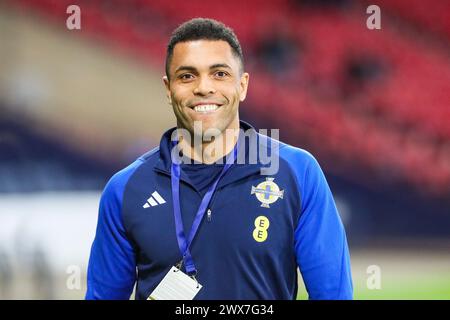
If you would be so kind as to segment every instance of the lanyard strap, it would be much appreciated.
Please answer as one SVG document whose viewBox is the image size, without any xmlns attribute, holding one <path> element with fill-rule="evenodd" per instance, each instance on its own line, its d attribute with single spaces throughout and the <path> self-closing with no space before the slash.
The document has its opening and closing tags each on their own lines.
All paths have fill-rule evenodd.
<svg viewBox="0 0 450 320">
<path fill-rule="evenodd" d="M 176 233 L 178 245 L 184 261 L 186 272 L 190 275 L 195 275 L 197 272 L 189 247 L 198 230 L 200 224 L 219 181 L 232 165 L 237 157 L 238 143 L 236 143 L 234 150 L 227 155 L 225 164 L 219 176 L 212 184 L 204 196 L 198 209 L 191 228 L 188 239 L 186 238 L 182 221 L 180 202 L 180 179 L 181 169 L 180 165 L 172 160 L 171 171 L 171 182 L 174 214 Z M 177 142 L 174 142 L 174 147 Z"/>
</svg>

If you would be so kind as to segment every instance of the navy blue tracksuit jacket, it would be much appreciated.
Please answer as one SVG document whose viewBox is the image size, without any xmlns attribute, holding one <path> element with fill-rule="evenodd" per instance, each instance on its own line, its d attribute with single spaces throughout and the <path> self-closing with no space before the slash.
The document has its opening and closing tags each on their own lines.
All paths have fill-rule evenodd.
<svg viewBox="0 0 450 320">
<path fill-rule="evenodd" d="M 190 249 L 198 271 L 197 280 L 204 286 L 194 299 L 295 299 L 297 294 L 297 268 L 299 268 L 310 299 L 351 299 L 353 294 L 349 254 L 345 232 L 328 185 L 319 164 L 311 154 L 301 149 L 278 142 L 279 170 L 272 175 L 261 175 L 261 168 L 267 166 L 258 159 L 252 163 L 249 158 L 249 145 L 240 137 L 238 158 L 242 156 L 247 160 L 245 164 L 233 164 L 220 181 L 209 205 L 209 214 L 204 216 Z M 171 134 L 174 128 L 164 133 L 159 146 L 139 158 L 129 166 L 115 174 L 106 185 L 100 201 L 97 230 L 91 251 L 88 268 L 87 299 L 129 299 L 136 282 L 136 299 L 146 299 L 159 283 L 171 267 L 182 259 L 176 238 L 171 189 Z M 180 187 L 180 200 L 184 231 L 188 234 L 205 190 L 204 186 L 194 185 L 196 180 L 182 169 Z M 241 120 L 241 128 L 258 141 L 258 145 L 270 148 L 274 140 L 258 133 L 248 124 Z M 209 175 L 215 170 L 204 170 L 204 165 L 202 170 Z"/>
</svg>

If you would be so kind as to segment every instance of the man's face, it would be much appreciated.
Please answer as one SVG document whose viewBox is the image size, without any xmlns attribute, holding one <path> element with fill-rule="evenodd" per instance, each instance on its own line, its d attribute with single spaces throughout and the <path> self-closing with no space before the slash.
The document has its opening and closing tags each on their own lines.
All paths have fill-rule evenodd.
<svg viewBox="0 0 450 320">
<path fill-rule="evenodd" d="M 241 75 L 239 59 L 233 55 L 232 49 L 226 41 L 197 40 L 177 43 L 174 48 L 169 68 L 170 80 L 163 76 L 169 100 L 173 108 L 177 121 L 178 127 L 186 129 L 193 133 L 194 121 L 201 121 L 203 131 L 213 128 L 222 132 L 229 128 L 239 128 L 238 108 L 239 102 L 245 100 L 249 77 L 246 72 Z"/>
</svg>

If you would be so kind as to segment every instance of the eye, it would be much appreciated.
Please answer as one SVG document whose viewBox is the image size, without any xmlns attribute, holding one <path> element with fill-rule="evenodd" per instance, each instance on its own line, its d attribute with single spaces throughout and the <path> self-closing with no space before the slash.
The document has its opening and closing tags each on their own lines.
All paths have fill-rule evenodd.
<svg viewBox="0 0 450 320">
<path fill-rule="evenodd" d="M 223 78 L 229 75 L 228 74 L 228 73 L 224 71 L 218 71 L 215 73 L 215 77 L 216 76 L 220 78 Z"/>
<path fill-rule="evenodd" d="M 178 77 L 182 80 L 189 80 L 193 79 L 193 75 L 189 73 L 186 73 L 181 75 Z"/>
</svg>

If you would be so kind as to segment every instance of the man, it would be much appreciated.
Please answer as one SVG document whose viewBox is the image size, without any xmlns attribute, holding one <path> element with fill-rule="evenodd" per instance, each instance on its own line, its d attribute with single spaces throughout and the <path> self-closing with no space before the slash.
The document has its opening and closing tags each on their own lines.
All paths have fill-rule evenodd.
<svg viewBox="0 0 450 320">
<path fill-rule="evenodd" d="M 197 18 L 184 23 L 174 31 L 167 48 L 165 85 L 169 102 L 175 113 L 178 130 L 171 129 L 164 134 L 159 146 L 141 157 L 129 166 L 113 176 L 106 186 L 101 199 L 96 236 L 92 247 L 88 270 L 87 299 L 129 299 L 136 283 L 136 299 L 295 299 L 297 294 L 297 267 L 302 274 L 310 299 L 351 299 L 353 293 L 348 248 L 344 229 L 338 214 L 330 189 L 316 160 L 307 152 L 259 134 L 248 124 L 239 120 L 238 105 L 245 99 L 250 76 L 245 72 L 241 47 L 233 31 L 215 20 Z M 267 163 L 262 163 L 260 154 L 252 163 L 254 149 L 251 143 L 246 144 L 247 137 L 251 141 L 257 141 L 257 149 L 268 148 L 270 153 L 280 159 L 277 170 L 267 175 Z M 215 132 L 214 138 L 208 137 L 210 131 Z M 214 143 L 212 150 L 206 151 Z"/>
</svg>

